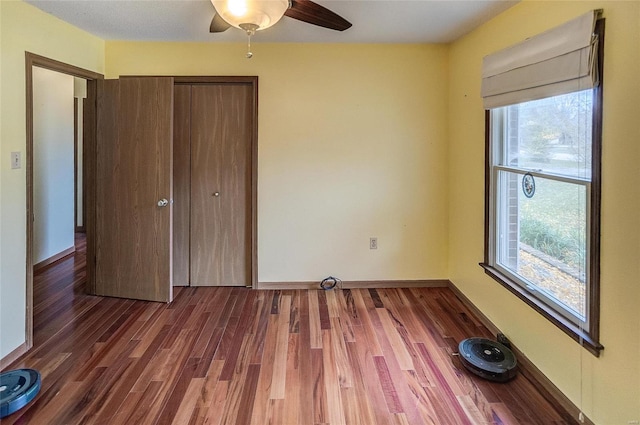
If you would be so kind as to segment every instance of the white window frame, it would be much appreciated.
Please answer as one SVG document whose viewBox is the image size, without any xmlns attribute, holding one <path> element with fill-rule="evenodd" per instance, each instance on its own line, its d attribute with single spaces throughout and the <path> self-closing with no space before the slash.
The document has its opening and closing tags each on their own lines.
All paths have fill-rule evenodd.
<svg viewBox="0 0 640 425">
<path fill-rule="evenodd" d="M 554 306 L 555 302 L 549 303 L 547 297 L 537 291 L 531 291 L 525 280 L 519 279 L 503 267 L 496 264 L 496 224 L 496 208 L 492 196 L 496 192 L 497 174 L 500 170 L 521 173 L 523 169 L 502 165 L 492 168 L 496 153 L 492 149 L 491 139 L 495 131 L 504 131 L 505 126 L 497 116 L 493 124 L 490 110 L 485 110 L 485 233 L 484 261 L 480 264 L 487 274 L 597 357 L 604 348 L 599 342 L 600 314 L 600 225 L 601 179 L 602 123 L 603 88 L 604 31 L 605 19 L 597 19 L 594 31 L 600 43 L 597 47 L 599 83 L 593 87 L 592 148 L 591 179 L 585 179 L 562 176 L 550 173 L 541 173 L 536 170 L 525 170 L 534 176 L 583 185 L 586 189 L 587 258 L 585 314 L 584 321 L 564 309 Z"/>
<path fill-rule="evenodd" d="M 522 176 L 529 174 L 536 178 L 542 178 L 581 186 L 585 188 L 586 229 L 591 229 L 591 180 L 577 177 L 573 177 L 546 172 L 539 170 L 501 165 L 506 162 L 505 153 L 507 140 L 505 119 L 504 115 L 507 111 L 503 108 L 490 109 L 491 140 L 489 144 L 490 150 L 489 157 L 490 163 L 491 179 L 489 215 L 489 251 L 488 255 L 489 265 L 493 267 L 509 278 L 514 283 L 518 285 L 532 297 L 536 298 L 579 327 L 588 328 L 589 324 L 590 274 L 590 237 L 586 238 L 585 316 L 581 317 L 559 303 L 553 297 L 538 289 L 535 284 L 499 263 L 498 258 L 498 240 L 503 232 L 500 225 L 498 210 L 503 208 L 504 198 L 498 197 L 499 189 L 499 174 L 501 170 Z"/>
</svg>

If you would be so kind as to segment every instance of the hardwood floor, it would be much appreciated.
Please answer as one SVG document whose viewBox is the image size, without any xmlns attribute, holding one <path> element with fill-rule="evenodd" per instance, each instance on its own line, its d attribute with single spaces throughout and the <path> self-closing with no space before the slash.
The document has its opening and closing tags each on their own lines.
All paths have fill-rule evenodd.
<svg viewBox="0 0 640 425">
<path fill-rule="evenodd" d="M 35 347 L 7 369 L 29 367 L 42 372 L 42 388 L 34 402 L 0 422 L 4 424 L 364 424 L 545 424 L 565 424 L 561 416 L 522 374 L 506 385 L 489 382 L 468 374 L 454 354 L 459 341 L 469 336 L 489 336 L 487 331 L 448 288 L 433 288 L 307 291 L 259 291 L 242 288 L 176 288 L 176 300 L 170 305 L 84 295 L 84 257 L 82 252 L 41 271 L 35 279 L 34 299 L 35 317 Z"/>
</svg>

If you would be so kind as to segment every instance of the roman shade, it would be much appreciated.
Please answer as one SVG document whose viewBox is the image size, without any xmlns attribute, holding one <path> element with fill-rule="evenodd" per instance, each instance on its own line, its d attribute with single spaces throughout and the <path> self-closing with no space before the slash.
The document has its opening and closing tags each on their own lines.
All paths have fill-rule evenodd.
<svg viewBox="0 0 640 425">
<path fill-rule="evenodd" d="M 568 22 L 510 47 L 484 57 L 482 73 L 482 94 L 485 109 L 489 109 L 572 92 L 595 87 L 598 83 L 597 61 L 598 39 L 594 33 L 595 23 L 601 11 L 594 10 Z"/>
</svg>

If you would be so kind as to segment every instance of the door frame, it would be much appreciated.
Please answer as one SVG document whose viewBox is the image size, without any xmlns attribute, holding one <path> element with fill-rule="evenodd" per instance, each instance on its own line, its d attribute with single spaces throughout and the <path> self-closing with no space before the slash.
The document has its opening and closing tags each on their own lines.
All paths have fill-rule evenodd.
<svg viewBox="0 0 640 425">
<path fill-rule="evenodd" d="M 33 204 L 33 76 L 33 66 L 85 79 L 87 83 L 87 98 L 83 118 L 83 188 L 84 194 L 83 198 L 86 213 L 84 219 L 85 228 L 87 236 L 87 285 L 92 285 L 94 281 L 94 265 L 90 258 L 94 258 L 95 248 L 95 147 L 97 85 L 95 81 L 105 79 L 102 74 L 42 56 L 29 52 L 25 52 L 26 111 L 26 262 L 26 308 L 25 351 L 33 347 L 33 238 L 34 232 L 33 219 L 34 215 Z"/>
<path fill-rule="evenodd" d="M 250 209 L 251 219 L 249 259 L 250 266 L 251 286 L 254 289 L 258 289 L 258 268 L 257 245 L 258 226 L 257 215 L 257 203 L 258 195 L 257 191 L 258 177 L 258 76 L 173 76 L 175 85 L 189 84 L 196 85 L 201 84 L 205 85 L 214 84 L 243 84 L 251 86 L 252 90 L 252 111 L 253 125 L 251 131 L 251 163 L 250 167 L 251 177 L 250 182 L 251 186 Z"/>
</svg>

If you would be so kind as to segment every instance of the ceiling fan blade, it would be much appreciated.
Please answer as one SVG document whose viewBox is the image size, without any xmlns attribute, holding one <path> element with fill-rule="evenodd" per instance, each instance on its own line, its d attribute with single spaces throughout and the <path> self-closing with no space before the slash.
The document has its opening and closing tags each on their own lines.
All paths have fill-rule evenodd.
<svg viewBox="0 0 640 425">
<path fill-rule="evenodd" d="M 318 26 L 339 31 L 343 31 L 351 27 L 352 24 L 337 14 L 322 6 L 309 0 L 292 0 L 290 8 L 285 11 L 285 16 Z"/>
<path fill-rule="evenodd" d="M 214 15 L 210 25 L 210 33 L 217 33 L 226 31 L 231 25 L 224 20 L 217 12 L 214 12 Z"/>
</svg>

